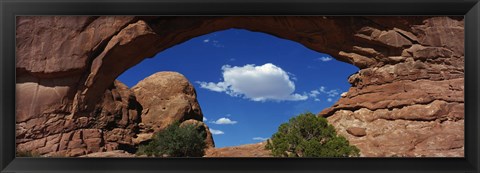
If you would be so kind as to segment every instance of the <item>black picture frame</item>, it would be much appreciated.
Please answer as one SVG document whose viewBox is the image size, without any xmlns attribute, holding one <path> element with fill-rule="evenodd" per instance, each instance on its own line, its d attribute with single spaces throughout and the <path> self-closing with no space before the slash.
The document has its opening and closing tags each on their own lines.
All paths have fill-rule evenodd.
<svg viewBox="0 0 480 173">
<path fill-rule="evenodd" d="M 480 53 L 479 49 L 480 31 L 480 4 L 478 0 L 338 0 L 223 0 L 155 0 L 107 0 L 103 1 L 93 0 L 71 0 L 67 1 L 55 0 L 0 0 L 1 23 L 0 34 L 1 42 L 0 51 L 1 55 L 0 62 L 0 113 L 0 169 L 2 173 L 13 172 L 180 172 L 184 173 L 191 172 L 430 172 L 434 173 L 447 172 L 466 172 L 470 173 L 479 172 L 480 161 L 479 144 L 479 113 L 478 108 L 480 95 L 478 94 L 479 82 Z M 19 15 L 465 15 L 465 152 L 465 158 L 362 158 L 314 159 L 258 158 L 170 158 L 166 159 L 156 158 L 15 158 L 15 18 Z"/>
</svg>

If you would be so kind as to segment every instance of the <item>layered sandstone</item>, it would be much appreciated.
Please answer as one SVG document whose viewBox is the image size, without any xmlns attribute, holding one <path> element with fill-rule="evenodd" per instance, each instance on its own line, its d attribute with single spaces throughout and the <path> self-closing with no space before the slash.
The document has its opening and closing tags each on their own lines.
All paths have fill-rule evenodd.
<svg viewBox="0 0 480 173">
<path fill-rule="evenodd" d="M 37 118 L 33 118 L 24 122 L 17 123 L 17 150 L 22 151 L 34 151 L 40 154 L 47 154 L 53 156 L 80 156 L 88 153 L 117 150 L 117 149 L 130 150 L 134 150 L 134 144 L 132 140 L 138 130 L 138 123 L 140 120 L 140 115 L 142 110 L 141 105 L 137 102 L 133 93 L 125 85 L 118 81 L 115 81 L 105 92 L 101 100 L 96 107 L 94 112 L 89 115 L 75 117 L 71 115 L 66 115 L 61 112 L 54 114 L 48 114 L 48 116 L 41 116 Z"/>
<path fill-rule="evenodd" d="M 239 28 L 266 33 L 297 42 L 313 50 L 330 54 L 336 59 L 358 66 L 361 70 L 349 78 L 352 87 L 334 106 L 323 111 L 319 115 L 328 117 L 339 133 L 345 135 L 351 142 L 359 147 L 363 156 L 464 156 L 464 98 L 464 33 L 462 17 L 412 17 L 341 17 L 327 16 L 297 17 L 293 16 L 233 17 L 93 17 L 45 16 L 37 17 L 19 16 L 17 20 L 17 87 L 16 94 L 17 148 L 24 150 L 37 150 L 42 153 L 65 152 L 69 155 L 74 156 L 96 151 L 130 148 L 135 143 L 132 138 L 141 132 L 138 128 L 143 110 L 140 114 L 127 91 L 121 93 L 122 87 L 114 82 L 121 73 L 148 57 L 197 36 L 229 28 Z M 361 135 L 351 135 L 346 129 L 365 128 L 365 135 L 357 130 Z M 110 104 L 110 109 L 101 107 Z M 117 89 L 118 95 L 112 93 Z"/>
<path fill-rule="evenodd" d="M 455 20 L 445 17 L 437 17 L 424 20 L 422 24 L 412 25 L 410 31 L 400 31 L 395 28 L 389 31 L 377 31 L 377 29 L 367 29 L 372 33 L 357 35 L 363 39 L 372 40 L 383 35 L 378 33 L 398 32 L 400 37 L 384 42 L 388 44 L 400 43 L 404 46 L 397 50 L 400 54 L 393 56 L 385 57 L 385 64 L 382 66 L 365 68 L 350 77 L 349 81 L 352 85 L 348 92 L 333 106 L 322 111 L 319 115 L 327 117 L 339 133 L 347 137 L 349 141 L 360 149 L 363 156 L 399 156 L 416 157 L 420 156 L 437 157 L 463 157 L 464 153 L 464 54 L 463 20 Z M 353 128 L 365 130 L 362 136 L 352 132 Z"/>
</svg>

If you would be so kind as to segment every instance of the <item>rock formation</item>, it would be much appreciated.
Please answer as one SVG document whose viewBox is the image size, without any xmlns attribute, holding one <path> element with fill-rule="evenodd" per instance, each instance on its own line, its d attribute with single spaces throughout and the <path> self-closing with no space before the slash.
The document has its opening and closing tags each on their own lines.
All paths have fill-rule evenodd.
<svg viewBox="0 0 480 173">
<path fill-rule="evenodd" d="M 184 76 L 175 72 L 159 72 L 144 79 L 132 88 L 132 90 L 140 103 L 143 107 L 142 118 L 143 127 L 148 131 L 154 131 L 156 132 L 164 129 L 168 125 L 175 121 L 181 122 L 190 119 L 195 119 L 201 121 L 203 117 L 200 107 L 196 99 L 196 94 L 194 88 Z"/>
<path fill-rule="evenodd" d="M 163 130 L 169 125 L 175 122 L 189 123 L 198 127 L 200 132 L 201 131 L 205 132 L 208 146 L 214 147 L 213 140 L 207 126 L 202 122 L 203 116 L 200 106 L 196 98 L 196 93 L 194 88 L 188 80 L 181 74 L 174 72 L 158 72 L 144 79 L 132 88 L 139 103 L 142 105 L 143 109 L 141 116 L 141 132 L 138 136 L 142 138 L 135 141 L 139 143 L 150 139 L 153 133 Z"/>
<path fill-rule="evenodd" d="M 230 147 L 216 148 L 210 148 L 206 150 L 206 153 L 204 157 L 272 157 L 271 152 L 270 150 L 265 149 L 266 141 L 262 142 L 253 144 L 248 144 L 237 146 Z"/>
<path fill-rule="evenodd" d="M 368 28 L 368 33 L 360 33 L 356 36 L 364 40 L 381 42 L 382 33 L 397 32 L 399 38 L 391 39 L 384 44 L 401 43 L 403 46 L 394 51 L 400 55 L 390 56 L 379 55 L 384 57 L 385 65 L 365 68 L 350 77 L 349 81 L 352 85 L 346 96 L 341 98 L 335 105 L 321 112 L 320 115 L 328 117 L 329 121 L 335 126 L 339 133 L 347 137 L 351 143 L 358 146 L 363 156 L 428 156 L 432 157 L 441 156 L 463 156 L 464 151 L 464 52 L 463 21 L 444 17 L 435 17 L 424 20 L 422 24 L 412 25 L 409 31 L 395 29 L 388 31 L 380 31 L 376 29 Z M 361 128 L 366 130 L 365 135 L 356 135 L 351 133 L 351 128 Z"/>
<path fill-rule="evenodd" d="M 46 154 L 54 156 L 77 156 L 95 152 L 108 151 L 120 149 L 125 150 L 131 150 L 134 148 L 132 140 L 138 130 L 138 124 L 142 108 L 135 99 L 133 93 L 125 85 L 118 81 L 115 81 L 105 92 L 101 100 L 93 112 L 89 115 L 78 117 L 74 117 L 71 115 L 66 115 L 61 112 L 49 114 L 48 116 L 41 116 L 37 118 L 33 118 L 23 122 L 17 123 L 17 150 L 22 151 L 35 151 L 39 154 Z M 22 95 L 18 91 L 16 95 Z"/>
<path fill-rule="evenodd" d="M 120 157 L 124 158 L 133 157 L 139 157 L 134 154 L 126 152 L 122 150 L 113 150 L 115 151 L 99 152 L 93 153 L 81 156 L 79 157 Z"/>
<path fill-rule="evenodd" d="M 359 67 L 360 71 L 349 78 L 352 87 L 334 106 L 323 111 L 318 115 L 327 117 L 340 134 L 345 135 L 351 142 L 359 147 L 363 156 L 463 156 L 464 152 L 464 43 L 463 17 L 402 16 L 398 17 L 336 17 L 330 16 L 294 17 L 267 16 L 263 17 L 139 17 L 108 16 L 96 17 L 43 16 L 39 17 L 19 16 L 17 20 L 17 88 L 16 93 L 17 148 L 25 150 L 37 150 L 42 153 L 65 151 L 71 155 L 81 155 L 91 151 L 111 150 L 128 147 L 137 132 L 139 114 L 135 104 L 124 107 L 131 97 L 120 94 L 114 102 L 106 103 L 107 97 L 113 88 L 121 90 L 119 85 L 114 82 L 119 75 L 142 60 L 175 45 L 197 36 L 229 28 L 239 28 L 266 33 L 297 42 L 313 50 L 330 54 L 336 59 Z M 365 129 L 365 135 L 352 135 L 346 131 L 354 127 Z M 100 108 L 104 104 L 111 105 L 111 108 Z M 100 121 L 102 117 L 111 124 Z"/>
</svg>

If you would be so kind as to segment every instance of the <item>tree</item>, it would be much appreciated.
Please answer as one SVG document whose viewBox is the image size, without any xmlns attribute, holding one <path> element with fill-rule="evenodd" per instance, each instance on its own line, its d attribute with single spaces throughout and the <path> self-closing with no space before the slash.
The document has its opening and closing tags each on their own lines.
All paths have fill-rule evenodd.
<svg viewBox="0 0 480 173">
<path fill-rule="evenodd" d="M 144 155 L 162 157 L 203 157 L 206 145 L 204 140 L 206 135 L 205 132 L 199 132 L 196 126 L 192 124 L 185 124 L 180 126 L 180 122 L 175 122 L 163 130 L 154 134 L 151 141 L 146 145 L 140 146 L 137 152 L 137 155 Z"/>
<path fill-rule="evenodd" d="M 350 145 L 348 141 L 342 136 L 337 135 L 333 126 L 329 124 L 326 119 L 308 112 L 295 117 L 291 118 L 288 123 L 281 124 L 278 129 L 278 132 L 272 135 L 271 139 L 267 142 L 266 149 L 272 150 L 272 156 L 283 157 L 340 157 L 359 156 L 359 150 L 357 147 Z"/>
</svg>

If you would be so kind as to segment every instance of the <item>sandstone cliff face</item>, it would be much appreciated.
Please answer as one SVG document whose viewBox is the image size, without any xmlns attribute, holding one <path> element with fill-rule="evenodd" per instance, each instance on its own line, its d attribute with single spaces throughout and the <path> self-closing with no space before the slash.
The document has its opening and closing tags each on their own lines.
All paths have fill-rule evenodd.
<svg viewBox="0 0 480 173">
<path fill-rule="evenodd" d="M 159 72 L 143 80 L 130 90 L 126 85 L 116 80 L 105 92 L 101 100 L 89 116 L 55 116 L 41 117 L 17 124 L 17 147 L 19 151 L 34 151 L 39 154 L 50 156 L 79 156 L 87 154 L 89 158 L 105 156 L 101 154 L 89 154 L 90 153 L 104 152 L 106 156 L 118 150 L 134 151 L 136 146 L 143 142 L 150 140 L 154 132 L 157 132 L 176 121 L 196 126 L 199 132 L 204 132 L 206 141 L 208 147 L 214 147 L 213 139 L 207 125 L 202 122 L 203 116 L 197 100 L 195 90 L 188 80 L 181 74 L 174 72 Z M 46 131 L 50 133 L 42 133 Z"/>
<path fill-rule="evenodd" d="M 385 44 L 395 44 L 400 43 L 404 45 L 395 52 L 402 52 L 396 56 L 385 57 L 383 66 L 365 68 L 350 77 L 349 81 L 352 85 L 347 94 L 331 107 L 321 112 L 320 116 L 326 116 L 330 122 L 334 125 L 339 133 L 347 137 L 351 143 L 358 146 L 363 156 L 428 156 L 432 157 L 441 156 L 464 156 L 464 67 L 463 22 L 444 17 L 425 19 L 421 25 L 411 25 L 411 32 L 395 30 L 385 31 L 369 28 L 370 34 L 357 35 L 368 40 L 380 39 L 383 33 L 395 32 L 399 34 L 395 39 L 387 40 Z M 362 128 L 366 131 L 364 135 L 357 135 L 352 132 L 351 128 Z"/>
<path fill-rule="evenodd" d="M 66 115 L 61 112 L 54 114 L 49 114 L 28 120 L 17 124 L 17 150 L 22 151 L 34 151 L 40 154 L 45 154 L 53 156 L 77 156 L 95 152 L 108 151 L 119 149 L 126 150 L 132 150 L 134 147 L 132 140 L 138 130 L 138 122 L 140 121 L 141 105 L 135 100 L 135 96 L 125 85 L 116 80 L 105 92 L 100 102 L 93 112 L 89 115 L 77 117 L 70 115 Z"/>
<path fill-rule="evenodd" d="M 196 36 L 228 28 L 240 28 L 267 33 L 283 38 L 298 42 L 313 50 L 330 54 L 337 59 L 358 66 L 361 70 L 348 79 L 353 86 L 334 106 L 323 111 L 318 115 L 327 117 L 339 133 L 345 135 L 351 142 L 359 147 L 363 156 L 463 156 L 464 115 L 464 51 L 463 18 L 453 17 L 294 17 L 109 17 L 32 17 L 22 16 L 17 18 L 17 136 L 17 148 L 27 150 L 37 150 L 43 154 L 58 151 L 68 151 L 69 155 L 80 155 L 90 151 L 127 147 L 132 144 L 142 115 L 135 106 L 126 103 L 133 100 L 113 81 L 123 72 L 143 59 Z M 106 103 L 106 96 L 113 93 L 114 87 L 122 99 L 112 99 Z M 100 105 L 110 105 L 112 108 L 99 108 Z"/>
</svg>

